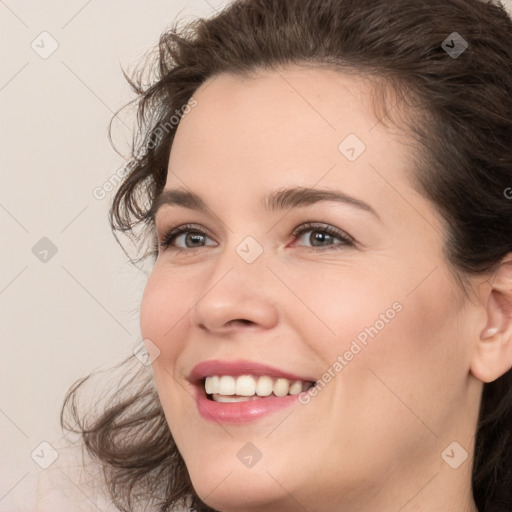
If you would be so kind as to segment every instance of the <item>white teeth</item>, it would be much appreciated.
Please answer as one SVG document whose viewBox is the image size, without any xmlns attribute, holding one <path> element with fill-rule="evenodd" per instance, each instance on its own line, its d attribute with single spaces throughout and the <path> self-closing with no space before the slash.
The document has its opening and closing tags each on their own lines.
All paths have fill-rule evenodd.
<svg viewBox="0 0 512 512">
<path fill-rule="evenodd" d="M 218 390 L 219 386 L 219 380 L 220 380 L 218 376 L 213 376 L 211 377 L 207 377 L 205 383 L 205 388 L 207 393 L 210 394 L 214 392 L 214 390 Z"/>
<path fill-rule="evenodd" d="M 213 397 L 214 401 L 225 403 L 240 402 L 249 401 L 254 400 L 259 398 L 257 396 L 247 397 L 242 396 L 238 397 L 232 396 L 226 396 L 218 394 L 214 394 Z"/>
<path fill-rule="evenodd" d="M 291 381 L 285 378 L 273 378 L 269 376 L 263 376 L 243 375 L 235 377 L 227 375 L 218 376 L 218 375 L 205 377 L 205 390 L 208 395 L 213 395 L 214 400 L 221 402 L 225 402 L 244 401 L 248 399 L 255 399 L 272 395 L 280 397 L 288 395 L 297 395 L 302 391 L 307 389 L 310 383 L 299 380 Z"/>
<path fill-rule="evenodd" d="M 234 377 L 225 375 L 220 377 L 219 386 L 216 392 L 223 395 L 235 395 L 235 381 Z"/>
<path fill-rule="evenodd" d="M 250 375 L 244 375 L 236 378 L 235 394 L 241 396 L 253 396 L 255 391 L 256 383 L 255 379 Z"/>
<path fill-rule="evenodd" d="M 284 396 L 288 394 L 289 386 L 289 380 L 284 378 L 278 378 L 273 385 L 273 391 L 276 396 Z"/>
<path fill-rule="evenodd" d="M 294 395 L 299 394 L 302 390 L 302 382 L 300 381 L 295 381 L 290 385 L 288 393 L 292 395 Z"/>
<path fill-rule="evenodd" d="M 268 396 L 272 394 L 273 388 L 273 381 L 271 377 L 267 376 L 261 376 L 258 380 L 255 391 L 258 396 Z"/>
</svg>

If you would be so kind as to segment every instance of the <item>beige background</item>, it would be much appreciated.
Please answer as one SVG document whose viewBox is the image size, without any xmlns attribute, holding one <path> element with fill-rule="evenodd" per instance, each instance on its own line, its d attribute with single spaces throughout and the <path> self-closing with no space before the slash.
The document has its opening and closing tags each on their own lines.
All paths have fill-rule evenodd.
<svg viewBox="0 0 512 512">
<path fill-rule="evenodd" d="M 113 113 L 133 97 L 120 71 L 136 63 L 156 43 L 161 32 L 179 13 L 187 17 L 211 14 L 228 0 L 185 0 L 153 1 L 77 0 L 68 1 L 0 0 L 1 25 L 0 42 L 2 71 L 0 80 L 1 146 L 2 185 L 0 195 L 0 217 L 2 240 L 0 275 L 1 324 L 0 420 L 0 511 L 11 511 L 32 492 L 29 482 L 43 471 L 30 456 L 33 451 L 43 454 L 42 441 L 58 447 L 62 434 L 57 420 L 65 391 L 78 378 L 98 368 L 108 368 L 128 355 L 139 342 L 138 307 L 146 276 L 130 264 L 111 234 L 106 220 L 111 194 L 101 201 L 93 197 L 93 189 L 101 186 L 121 167 L 123 160 L 111 147 L 107 137 L 107 127 Z M 33 248 L 44 237 L 48 237 L 58 250 L 46 263 L 40 260 L 44 253 L 34 254 Z M 52 55 L 42 59 L 55 43 L 59 47 Z"/>
</svg>

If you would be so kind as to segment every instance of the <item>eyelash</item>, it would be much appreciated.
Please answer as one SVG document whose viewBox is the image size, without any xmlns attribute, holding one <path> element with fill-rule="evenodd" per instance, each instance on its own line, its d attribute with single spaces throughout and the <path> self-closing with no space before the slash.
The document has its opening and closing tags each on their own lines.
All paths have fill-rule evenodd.
<svg viewBox="0 0 512 512">
<path fill-rule="evenodd" d="M 339 239 L 341 243 L 323 247 L 308 247 L 308 249 L 314 252 L 319 252 L 334 249 L 338 250 L 343 247 L 350 246 L 354 246 L 354 240 L 348 235 L 342 231 L 329 225 L 318 223 L 307 222 L 296 228 L 292 233 L 294 239 L 300 238 L 303 234 L 309 231 L 324 233 Z M 161 241 L 156 244 L 155 250 L 157 253 L 159 249 L 184 252 L 194 252 L 208 247 L 204 246 L 193 248 L 178 248 L 171 245 L 177 237 L 184 233 L 191 233 L 198 234 L 209 237 L 207 233 L 197 225 L 191 224 L 187 224 L 172 229 L 166 232 Z"/>
</svg>

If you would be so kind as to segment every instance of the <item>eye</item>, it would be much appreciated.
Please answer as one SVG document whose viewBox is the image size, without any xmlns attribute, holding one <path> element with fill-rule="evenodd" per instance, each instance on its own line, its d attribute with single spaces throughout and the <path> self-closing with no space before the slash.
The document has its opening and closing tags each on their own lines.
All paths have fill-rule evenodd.
<svg viewBox="0 0 512 512">
<path fill-rule="evenodd" d="M 209 237 L 205 231 L 198 226 L 189 224 L 177 227 L 167 232 L 159 244 L 160 247 L 164 249 L 171 248 L 174 250 L 189 250 L 200 249 L 206 245 L 200 245 Z M 184 246 L 175 245 L 178 243 L 184 244 Z"/>
<path fill-rule="evenodd" d="M 346 233 L 334 227 L 325 224 L 308 222 L 296 228 L 292 234 L 294 238 L 308 242 L 312 244 L 311 247 L 318 251 L 327 250 L 332 248 L 339 249 L 345 246 L 354 246 L 354 240 Z M 338 243 L 334 242 L 338 239 Z"/>
<path fill-rule="evenodd" d="M 332 248 L 337 249 L 346 246 L 354 246 L 354 240 L 344 232 L 327 224 L 309 222 L 300 226 L 293 231 L 292 236 L 296 239 L 311 243 L 311 249 L 318 251 L 327 250 Z M 206 240 L 211 239 L 205 231 L 198 225 L 189 224 L 174 228 L 166 233 L 158 244 L 163 250 L 167 249 L 175 251 L 192 251 L 204 248 L 209 245 L 216 246 L 215 242 L 208 244 Z M 308 237 L 306 233 L 310 233 Z"/>
</svg>

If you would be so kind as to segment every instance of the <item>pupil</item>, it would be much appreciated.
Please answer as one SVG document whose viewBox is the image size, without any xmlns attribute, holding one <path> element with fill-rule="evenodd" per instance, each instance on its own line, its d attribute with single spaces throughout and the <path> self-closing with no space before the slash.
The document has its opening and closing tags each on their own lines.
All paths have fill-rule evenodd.
<svg viewBox="0 0 512 512">
<path fill-rule="evenodd" d="M 332 238 L 331 235 L 324 233 L 316 231 L 311 234 L 315 237 L 314 238 L 312 245 L 315 245 L 315 242 L 320 242 L 320 243 L 328 241 L 328 239 Z"/>
<path fill-rule="evenodd" d="M 202 236 L 204 235 L 199 234 L 195 233 L 197 234 L 189 234 L 187 237 L 187 242 L 189 241 L 193 244 L 197 242 L 201 242 Z"/>
</svg>

